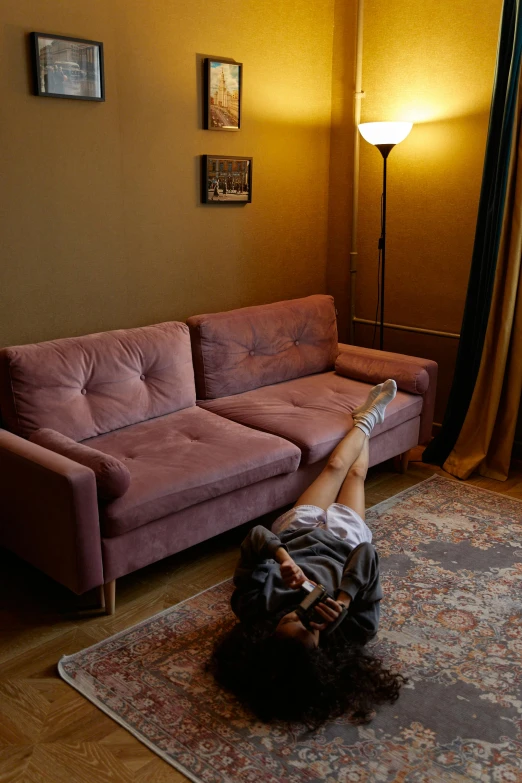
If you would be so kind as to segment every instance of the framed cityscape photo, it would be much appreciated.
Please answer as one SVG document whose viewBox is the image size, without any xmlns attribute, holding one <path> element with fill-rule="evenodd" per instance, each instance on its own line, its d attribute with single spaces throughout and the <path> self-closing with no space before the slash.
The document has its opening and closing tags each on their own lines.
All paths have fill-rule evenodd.
<svg viewBox="0 0 522 783">
<path fill-rule="evenodd" d="M 242 77 L 242 63 L 221 60 L 217 58 L 205 58 L 204 120 L 206 130 L 236 131 L 240 129 L 241 121 Z"/>
<path fill-rule="evenodd" d="M 53 97 L 95 101 L 105 101 L 103 58 L 103 44 L 97 41 L 33 32 L 31 36 L 35 94 L 42 97 Z"/>
<path fill-rule="evenodd" d="M 202 175 L 202 202 L 212 204 L 223 203 L 227 204 L 252 202 L 252 157 L 225 156 L 211 155 L 202 155 L 202 165 L 201 169 Z"/>
</svg>

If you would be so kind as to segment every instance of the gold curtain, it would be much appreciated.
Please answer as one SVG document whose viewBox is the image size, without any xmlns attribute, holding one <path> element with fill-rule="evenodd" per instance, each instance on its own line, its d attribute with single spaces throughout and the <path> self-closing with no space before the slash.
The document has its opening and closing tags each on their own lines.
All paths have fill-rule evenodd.
<svg viewBox="0 0 522 783">
<path fill-rule="evenodd" d="M 521 128 L 522 88 L 519 84 L 504 214 L 491 306 L 481 363 L 470 406 L 455 446 L 444 463 L 444 470 L 464 480 L 477 469 L 481 475 L 501 480 L 507 479 L 522 393 L 522 280 L 521 276 L 522 234 L 522 132 Z"/>
</svg>

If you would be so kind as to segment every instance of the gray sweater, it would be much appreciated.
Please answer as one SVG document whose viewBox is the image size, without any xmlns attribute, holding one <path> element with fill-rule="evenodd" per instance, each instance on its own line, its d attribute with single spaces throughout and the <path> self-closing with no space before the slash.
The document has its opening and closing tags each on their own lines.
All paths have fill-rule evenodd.
<svg viewBox="0 0 522 783">
<path fill-rule="evenodd" d="M 382 597 L 379 575 L 379 562 L 377 552 L 372 544 L 363 543 L 354 548 L 325 529 L 284 531 L 280 537 L 262 526 L 255 526 L 241 544 L 240 559 L 234 575 L 235 588 L 231 601 L 232 609 L 241 622 L 256 622 L 280 617 L 294 609 L 303 599 L 305 591 L 288 588 L 284 585 L 280 573 L 280 567 L 274 558 L 276 550 L 281 546 L 286 549 L 308 578 L 323 585 L 332 596 L 336 597 L 340 589 L 351 597 L 348 616 L 342 624 L 343 630 L 354 642 L 363 644 L 376 634 L 379 620 L 379 603 Z"/>
</svg>

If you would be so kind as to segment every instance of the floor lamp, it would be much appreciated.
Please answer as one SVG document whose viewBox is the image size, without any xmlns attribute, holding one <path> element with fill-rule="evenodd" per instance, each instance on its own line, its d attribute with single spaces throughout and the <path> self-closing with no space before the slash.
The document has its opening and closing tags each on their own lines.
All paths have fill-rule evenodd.
<svg viewBox="0 0 522 783">
<path fill-rule="evenodd" d="M 384 314 L 385 286 L 385 263 L 386 241 L 386 190 L 387 158 L 394 146 L 404 140 L 411 131 L 412 123 L 406 122 L 371 122 L 359 124 L 358 128 L 364 139 L 378 148 L 383 158 L 383 184 L 381 230 L 381 235 L 379 241 L 379 249 L 381 253 L 380 309 L 380 350 L 383 350 Z"/>
</svg>

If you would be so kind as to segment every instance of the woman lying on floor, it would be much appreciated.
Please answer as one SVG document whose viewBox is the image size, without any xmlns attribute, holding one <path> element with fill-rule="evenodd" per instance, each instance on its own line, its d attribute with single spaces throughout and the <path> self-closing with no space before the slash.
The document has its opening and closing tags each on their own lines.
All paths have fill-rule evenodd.
<svg viewBox="0 0 522 783">
<path fill-rule="evenodd" d="M 321 474 L 301 496 L 293 508 L 277 519 L 270 531 L 261 526 L 254 527 L 241 545 L 241 557 L 234 576 L 235 589 L 230 602 L 240 622 L 216 645 L 210 667 L 218 682 L 231 691 L 263 720 L 301 721 L 315 728 L 326 720 L 348 712 L 355 724 L 372 720 L 375 705 L 397 700 L 404 678 L 384 667 L 380 661 L 364 650 L 364 646 L 377 632 L 381 592 L 378 559 L 369 529 L 365 523 L 364 482 L 368 467 L 369 437 L 375 424 L 383 421 L 386 407 L 396 394 L 396 383 L 389 380 L 372 389 L 366 402 L 353 412 L 354 427 L 334 450 Z M 315 623 L 295 613 L 305 596 L 303 585 L 307 582 L 324 585 L 330 597 L 316 606 Z"/>
</svg>

